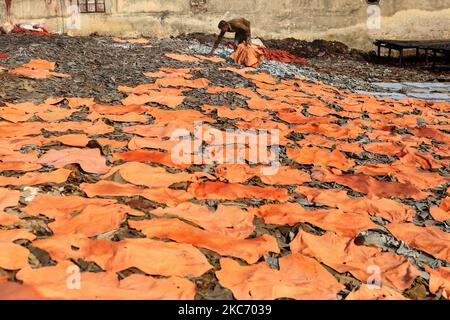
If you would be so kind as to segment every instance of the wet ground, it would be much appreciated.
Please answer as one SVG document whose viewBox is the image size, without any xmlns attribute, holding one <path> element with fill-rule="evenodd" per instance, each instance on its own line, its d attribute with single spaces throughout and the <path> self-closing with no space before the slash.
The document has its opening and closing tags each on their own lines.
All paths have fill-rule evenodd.
<svg viewBox="0 0 450 320">
<path fill-rule="evenodd" d="M 341 60 L 336 52 L 334 68 L 344 65 L 342 73 L 321 70 L 314 57 L 310 66 L 267 63 L 256 69 L 244 69 L 223 59 L 209 60 L 200 54 L 208 47 L 192 39 L 150 40 L 146 43 L 131 44 L 104 37 L 43 37 L 11 35 L 0 37 L 0 50 L 10 56 L 0 61 L 0 140 L 0 298 L 22 297 L 68 299 L 445 299 L 450 295 L 449 124 L 450 103 L 435 101 L 427 96 L 448 94 L 447 84 L 416 84 L 422 80 L 443 79 L 441 74 L 386 67 L 401 84 L 374 84 L 394 80 L 393 76 L 381 76 L 382 66 L 376 66 L 376 81 L 369 81 L 363 62 Z M 270 128 L 275 135 L 268 140 L 223 142 L 219 137 L 266 136 Z M 371 94 L 356 94 L 356 90 L 408 95 L 407 99 L 376 98 Z M 172 134 L 181 130 L 187 149 L 180 154 Z M 243 164 L 222 150 L 243 150 Z M 271 151 L 279 161 L 263 159 L 260 151 Z M 427 101 L 410 97 L 414 94 L 426 94 Z M 81 288 L 77 288 L 76 273 L 81 272 Z M 199 132 L 193 127 L 196 122 L 204 123 Z M 327 52 L 316 60 L 326 61 Z M 75 282 L 68 282 L 68 276 L 75 275 Z"/>
<path fill-rule="evenodd" d="M 422 83 L 412 82 L 407 82 L 401 83 L 374 83 L 373 87 L 379 90 L 373 92 L 357 91 L 361 93 L 369 93 L 381 98 L 390 98 L 398 100 L 410 98 L 418 99 L 435 102 L 450 102 L 450 83 L 446 82 L 431 82 L 433 83 L 426 82 Z"/>
</svg>

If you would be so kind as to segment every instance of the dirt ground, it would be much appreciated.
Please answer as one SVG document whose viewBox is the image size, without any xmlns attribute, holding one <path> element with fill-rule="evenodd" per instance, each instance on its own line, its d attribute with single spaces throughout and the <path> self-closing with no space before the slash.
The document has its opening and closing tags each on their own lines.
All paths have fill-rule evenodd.
<svg viewBox="0 0 450 320">
<path fill-rule="evenodd" d="M 175 41 L 181 39 L 189 42 L 194 40 L 209 46 L 214 40 L 215 35 L 193 34 L 179 36 L 171 41 L 157 41 L 158 45 L 150 50 L 143 50 L 139 47 L 107 45 L 108 40 L 101 37 L 32 37 L 20 35 L 11 35 L 0 37 L 3 52 L 11 55 L 11 59 L 2 59 L 2 62 L 16 66 L 27 61 L 31 57 L 39 57 L 58 62 L 59 70 L 69 70 L 77 78 L 75 87 L 71 85 L 54 87 L 55 95 L 92 93 L 97 92 L 105 99 L 114 99 L 112 88 L 115 83 L 125 83 L 131 85 L 141 82 L 145 77 L 135 71 L 143 68 L 164 67 L 164 62 L 159 60 L 158 54 L 167 50 L 180 51 L 188 43 Z M 308 59 L 308 64 L 291 64 L 307 70 L 313 70 L 321 75 L 318 80 L 336 85 L 341 88 L 352 90 L 356 89 L 369 91 L 372 82 L 437 82 L 449 81 L 449 72 L 444 68 L 438 68 L 434 71 L 413 63 L 404 67 L 400 67 L 369 60 L 373 60 L 369 55 L 349 48 L 341 43 L 317 41 L 310 43 L 293 39 L 285 40 L 271 40 L 263 41 L 271 48 L 279 48 Z M 27 94 L 19 84 L 16 88 L 14 99 L 27 98 Z M 103 67 L 98 74 L 89 74 L 89 68 L 101 64 Z M 11 87 L 15 86 L 15 82 L 9 82 Z M 126 52 L 127 60 L 121 57 Z M 5 92 L 3 98 L 9 99 Z M 127 62 L 133 61 L 132 66 Z M 115 70 L 122 70 L 118 74 Z M 348 79 L 353 80 L 349 84 Z M 33 92 L 33 96 L 39 93 Z M 0 98 L 2 92 L 0 87 Z"/>
<path fill-rule="evenodd" d="M 390 63 L 386 57 L 378 58 L 375 51 L 369 52 L 365 52 L 355 49 L 350 48 L 343 43 L 321 40 L 316 40 L 311 42 L 290 38 L 282 40 L 270 39 L 262 39 L 263 43 L 268 47 L 274 49 L 282 49 L 307 60 L 308 64 L 302 67 L 310 68 L 320 73 L 329 74 L 342 75 L 370 83 L 377 82 L 450 82 L 450 68 L 444 57 L 439 57 L 437 66 L 434 70 L 430 65 L 426 67 L 424 56 L 418 60 L 413 56 L 406 58 L 404 66 L 399 66 L 395 56 Z M 196 40 L 203 44 L 210 44 L 214 42 L 216 35 L 194 34 L 180 35 L 178 38 L 186 40 Z"/>
<path fill-rule="evenodd" d="M 278 77 L 253 69 L 246 69 L 219 59 L 183 54 L 189 42 L 211 43 L 211 36 L 195 35 L 163 40 L 138 40 L 136 44 L 108 37 L 88 37 L 0 35 L 0 52 L 10 56 L 0 60 L 0 207 L 0 300 L 22 296 L 49 299 L 406 299 L 436 300 L 450 297 L 450 221 L 449 122 L 450 104 L 407 99 L 399 101 L 341 90 L 305 77 Z M 251 159 L 249 143 L 230 143 L 231 149 L 244 150 L 245 163 L 175 162 L 172 132 L 183 128 L 184 142 L 204 138 L 192 125 L 198 122 L 219 136 L 233 130 L 233 137 L 272 130 L 279 136 L 266 145 L 259 141 L 256 146 L 280 155 L 276 173 L 266 174 L 267 161 Z M 340 45 L 318 43 L 308 46 L 304 54 L 313 70 L 358 78 L 362 82 L 445 80 L 445 73 L 369 64 L 359 54 Z M 82 289 L 73 290 L 67 286 L 67 275 L 81 270 Z M 220 154 L 222 142 L 205 138 L 197 148 L 213 147 L 210 156 Z M 267 44 L 297 53 L 291 47 L 267 40 Z M 198 154 L 198 148 L 186 153 L 190 161 Z"/>
</svg>

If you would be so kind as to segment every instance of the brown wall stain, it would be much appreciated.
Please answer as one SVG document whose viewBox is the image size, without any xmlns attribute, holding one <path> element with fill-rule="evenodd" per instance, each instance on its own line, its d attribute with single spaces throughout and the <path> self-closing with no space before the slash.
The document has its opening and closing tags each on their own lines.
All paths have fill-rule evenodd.
<svg viewBox="0 0 450 320">
<path fill-rule="evenodd" d="M 11 5 L 12 0 L 5 0 L 6 12 L 9 16 L 10 13 Z"/>
</svg>

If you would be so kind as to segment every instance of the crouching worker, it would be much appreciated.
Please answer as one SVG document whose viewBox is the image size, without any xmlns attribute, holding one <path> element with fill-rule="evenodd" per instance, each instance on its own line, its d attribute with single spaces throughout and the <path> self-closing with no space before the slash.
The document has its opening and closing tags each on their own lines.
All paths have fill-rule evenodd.
<svg viewBox="0 0 450 320">
<path fill-rule="evenodd" d="M 239 44 L 246 42 L 251 44 L 251 32 L 250 21 L 243 18 L 237 18 L 239 19 L 234 19 L 227 22 L 223 20 L 219 23 L 218 27 L 221 31 L 209 55 L 212 56 L 222 40 L 227 32 L 235 33 L 235 36 L 233 46 L 235 51 Z"/>
</svg>

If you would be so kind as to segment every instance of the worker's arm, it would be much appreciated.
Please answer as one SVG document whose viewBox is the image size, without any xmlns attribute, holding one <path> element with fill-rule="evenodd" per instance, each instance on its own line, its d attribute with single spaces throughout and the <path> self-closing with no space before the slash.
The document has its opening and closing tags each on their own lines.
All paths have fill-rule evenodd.
<svg viewBox="0 0 450 320">
<path fill-rule="evenodd" d="M 224 37 L 225 36 L 225 32 L 221 32 L 214 43 L 213 47 L 210 53 L 209 54 L 209 55 L 213 55 L 215 51 Z"/>
</svg>

